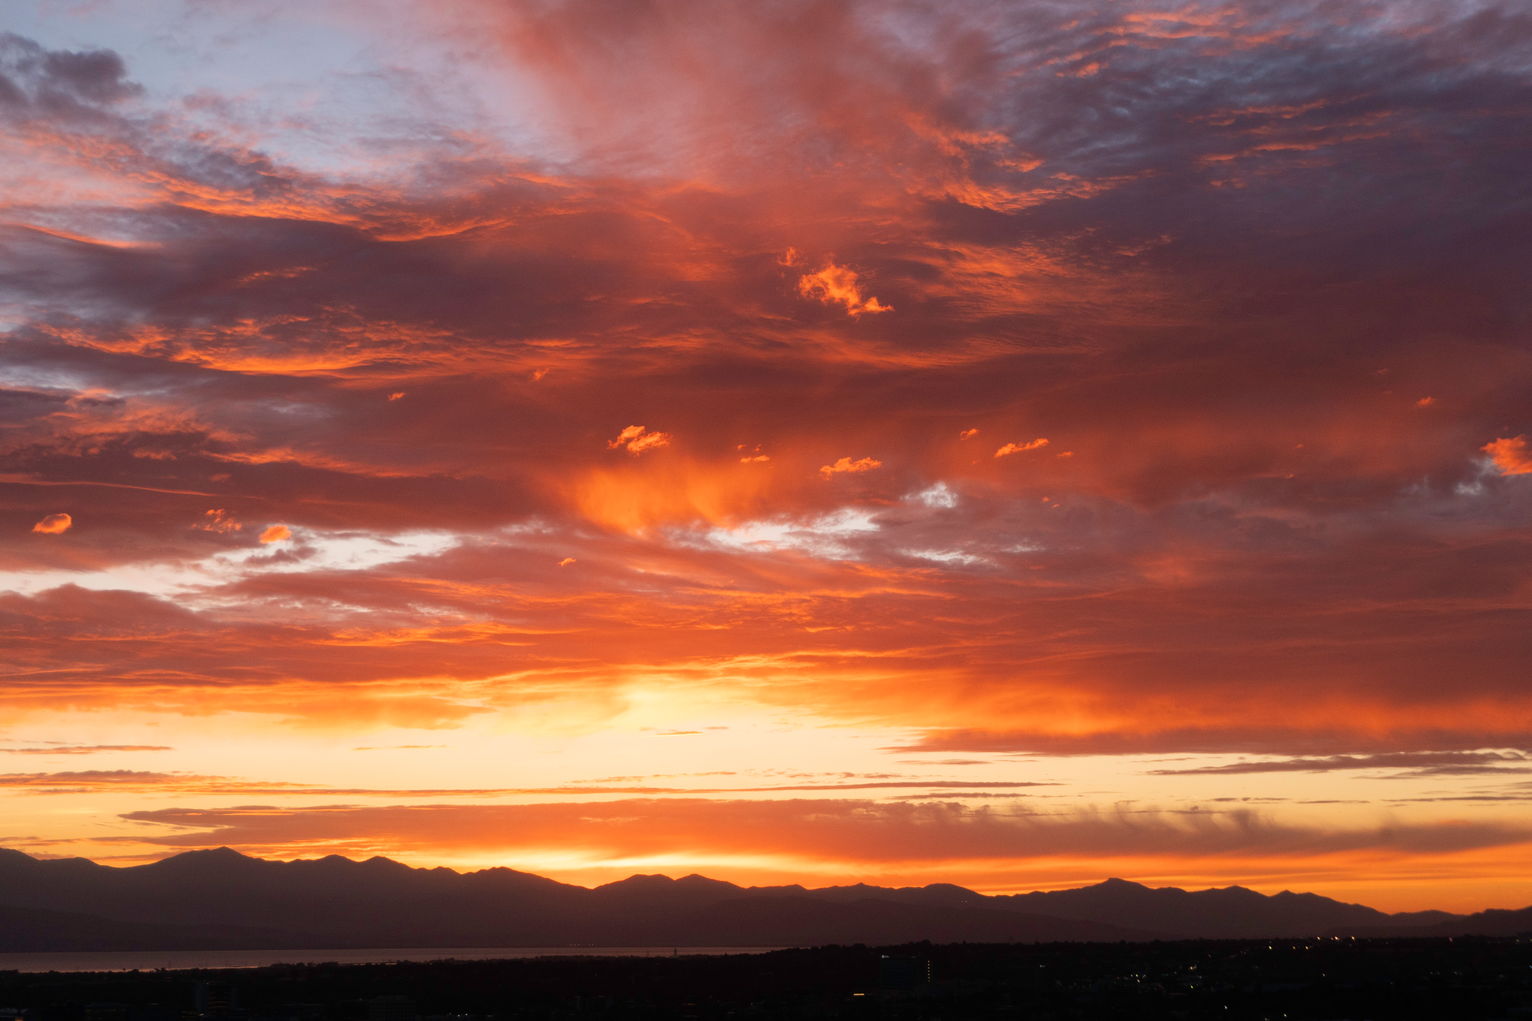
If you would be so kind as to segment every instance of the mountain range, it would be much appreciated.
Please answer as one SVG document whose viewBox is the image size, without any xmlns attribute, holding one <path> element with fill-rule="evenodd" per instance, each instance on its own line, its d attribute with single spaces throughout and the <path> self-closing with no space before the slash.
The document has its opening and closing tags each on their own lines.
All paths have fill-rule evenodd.
<svg viewBox="0 0 1532 1021">
<path fill-rule="evenodd" d="M 413 868 L 379 856 L 361 862 L 338 856 L 287 862 L 264 860 L 221 848 L 182 853 L 152 864 L 117 868 L 78 858 L 38 860 L 18 851 L 0 849 L 0 951 L 343 948 L 596 945 L 663 946 L 684 945 L 759 946 L 913 942 L 1017 942 L 1310 937 L 1322 935 L 1396 936 L 1507 935 L 1532 930 L 1532 908 L 1461 915 L 1433 911 L 1390 914 L 1308 893 L 1261 894 L 1241 887 L 1188 891 L 1112 879 L 1082 889 L 989 896 L 948 884 L 898 888 L 859 885 L 809 889 L 800 886 L 746 887 L 698 876 L 639 875 L 590 889 L 500 867 L 462 874 L 446 868 Z"/>
</svg>

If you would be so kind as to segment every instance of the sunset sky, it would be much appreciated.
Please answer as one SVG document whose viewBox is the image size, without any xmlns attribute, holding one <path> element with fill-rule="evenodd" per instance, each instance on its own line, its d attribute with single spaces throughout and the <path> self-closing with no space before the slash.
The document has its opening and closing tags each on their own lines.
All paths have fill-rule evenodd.
<svg viewBox="0 0 1532 1021">
<path fill-rule="evenodd" d="M 0 846 L 127 865 L 217 844 L 273 858 L 386 855 L 414 865 L 507 866 L 589 886 L 643 871 L 761 883 L 958 883 L 987 893 L 1068 887 L 1119 876 L 1155 885 L 1309 890 L 1392 910 L 1532 904 L 1532 10 L 1516 0 L 942 0 L 851 3 L 843 0 L 5 0 L 0 28 Z"/>
</svg>

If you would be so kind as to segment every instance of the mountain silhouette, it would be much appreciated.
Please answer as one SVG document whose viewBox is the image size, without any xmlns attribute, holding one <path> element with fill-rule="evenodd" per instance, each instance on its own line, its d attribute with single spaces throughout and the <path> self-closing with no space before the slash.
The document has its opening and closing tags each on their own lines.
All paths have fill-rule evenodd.
<svg viewBox="0 0 1532 1021">
<path fill-rule="evenodd" d="M 1085 888 L 999 897 L 1021 910 L 1056 917 L 1148 928 L 1187 938 L 1297 938 L 1328 934 L 1343 927 L 1384 926 L 1402 928 L 1455 917 L 1444 913 L 1423 913 L 1394 917 L 1365 906 L 1341 902 L 1311 893 L 1282 892 L 1269 897 L 1239 886 L 1198 891 L 1150 887 L 1116 878 Z"/>
<path fill-rule="evenodd" d="M 1524 936 L 1532 933 L 1532 906 L 1518 910 L 1491 909 L 1464 916 L 1452 915 L 1440 912 L 1421 912 L 1417 915 L 1432 916 L 1403 928 L 1397 923 L 1401 916 L 1391 916 L 1390 924 L 1378 926 L 1361 926 L 1338 929 L 1335 934 L 1363 937 L 1391 937 Z"/>
<path fill-rule="evenodd" d="M 413 868 L 379 856 L 361 862 L 338 856 L 286 862 L 263 860 L 222 848 L 182 853 L 152 864 L 117 868 L 78 858 L 42 860 L 0 848 L 0 950 L 55 950 L 613 945 L 817 945 L 837 943 L 1110 941 L 1197 938 L 1305 937 L 1336 933 L 1455 935 L 1475 931 L 1513 933 L 1532 927 L 1532 909 L 1461 916 L 1432 911 L 1393 915 L 1311 894 L 1285 892 L 1269 897 L 1241 887 L 1196 891 L 1150 887 L 1118 879 L 1074 890 L 991 896 L 949 884 L 896 888 L 861 885 L 808 889 L 801 886 L 745 887 L 700 876 L 639 875 L 590 889 L 500 867 L 462 874 L 446 868 Z"/>
</svg>

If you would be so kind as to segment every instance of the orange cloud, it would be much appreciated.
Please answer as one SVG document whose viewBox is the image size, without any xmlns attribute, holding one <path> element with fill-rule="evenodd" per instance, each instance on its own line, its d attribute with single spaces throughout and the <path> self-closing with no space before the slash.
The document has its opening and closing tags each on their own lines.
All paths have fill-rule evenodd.
<svg viewBox="0 0 1532 1021">
<path fill-rule="evenodd" d="M 1529 449 L 1528 438 L 1524 435 L 1519 435 L 1513 438 L 1498 438 L 1484 445 L 1481 450 L 1488 454 L 1502 475 L 1515 475 L 1532 474 L 1532 449 Z"/>
<path fill-rule="evenodd" d="M 975 427 L 962 430 L 959 435 L 960 439 L 968 439 L 979 434 L 980 430 L 976 427 Z"/>
<path fill-rule="evenodd" d="M 622 430 L 615 439 L 608 442 L 607 449 L 625 449 L 630 454 L 636 456 L 648 451 L 669 445 L 672 436 L 668 433 L 656 431 L 651 432 L 641 425 L 629 425 Z"/>
<path fill-rule="evenodd" d="M 35 533 L 53 535 L 62 534 L 70 530 L 73 524 L 72 515 L 61 512 L 47 515 L 34 524 L 31 531 Z"/>
<path fill-rule="evenodd" d="M 1047 438 L 1040 437 L 1023 443 L 1008 442 L 995 451 L 994 458 L 1002 458 L 1013 454 L 1035 450 L 1048 445 L 1051 440 Z"/>
<path fill-rule="evenodd" d="M 861 473 L 871 471 L 881 467 L 884 462 L 871 457 L 863 457 L 854 460 L 848 456 L 843 456 L 831 464 L 821 466 L 818 474 L 827 479 L 837 474 L 850 473 Z"/>
<path fill-rule="evenodd" d="M 577 562 L 576 558 L 567 555 L 558 562 L 558 566 L 562 568 L 570 566 Z"/>
<path fill-rule="evenodd" d="M 865 314 L 873 314 L 892 311 L 892 307 L 882 303 L 875 297 L 864 298 L 859 283 L 859 275 L 848 267 L 829 262 L 816 273 L 802 275 L 797 282 L 797 290 L 803 297 L 827 304 L 841 304 L 852 318 Z"/>
<path fill-rule="evenodd" d="M 259 541 L 264 544 L 272 544 L 286 540 L 291 537 L 291 531 L 286 525 L 276 524 L 264 529 L 259 537 Z"/>
<path fill-rule="evenodd" d="M 192 526 L 198 530 L 224 534 L 242 530 L 243 525 L 238 521 L 224 508 L 206 509 L 202 520 Z"/>
</svg>

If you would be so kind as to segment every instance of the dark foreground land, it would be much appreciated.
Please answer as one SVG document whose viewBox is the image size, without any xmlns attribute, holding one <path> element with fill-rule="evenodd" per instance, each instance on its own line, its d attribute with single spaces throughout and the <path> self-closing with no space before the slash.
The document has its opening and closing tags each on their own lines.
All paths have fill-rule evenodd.
<svg viewBox="0 0 1532 1021">
<path fill-rule="evenodd" d="M 99 973 L 0 973 L 0 1021 L 490 1021 L 494 1019 L 651 1018 L 1081 1019 L 1511 1019 L 1532 1019 L 1532 938 L 1448 940 L 1313 940 L 1084 944 L 912 944 L 894 947 L 836 946 L 721 957 L 567 958 L 360 965 L 280 965 L 248 970 Z"/>
</svg>

